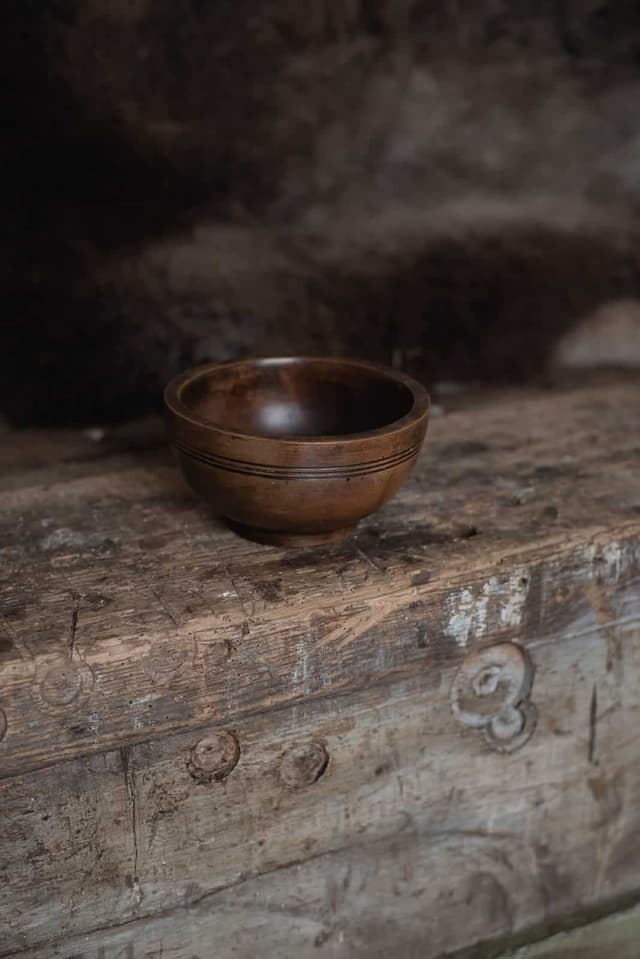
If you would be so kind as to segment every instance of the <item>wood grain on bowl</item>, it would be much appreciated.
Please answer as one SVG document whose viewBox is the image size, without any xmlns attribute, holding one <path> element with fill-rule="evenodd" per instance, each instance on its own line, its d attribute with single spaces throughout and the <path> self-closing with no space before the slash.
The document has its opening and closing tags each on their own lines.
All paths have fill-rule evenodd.
<svg viewBox="0 0 640 959">
<path fill-rule="evenodd" d="M 272 544 L 305 545 L 341 537 L 394 494 L 410 470 L 424 441 L 429 412 L 429 398 L 423 386 L 404 374 L 369 363 L 340 359 L 293 357 L 210 364 L 177 377 L 165 390 L 168 434 L 186 481 L 242 536 Z"/>
</svg>

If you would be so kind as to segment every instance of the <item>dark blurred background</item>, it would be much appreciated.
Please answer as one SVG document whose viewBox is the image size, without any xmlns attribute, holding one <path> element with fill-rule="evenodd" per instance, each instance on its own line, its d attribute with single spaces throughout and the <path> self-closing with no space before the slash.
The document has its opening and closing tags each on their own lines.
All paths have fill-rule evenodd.
<svg viewBox="0 0 640 959">
<path fill-rule="evenodd" d="M 157 410 L 162 385 L 174 372 L 205 359 L 280 352 L 348 353 L 401 365 L 432 385 L 443 381 L 546 382 L 559 363 L 640 365 L 640 4 L 626 0 L 105 0 L 4 0 L 2 7 L 2 323 L 0 337 L 0 412 L 12 425 L 108 423 Z"/>
</svg>

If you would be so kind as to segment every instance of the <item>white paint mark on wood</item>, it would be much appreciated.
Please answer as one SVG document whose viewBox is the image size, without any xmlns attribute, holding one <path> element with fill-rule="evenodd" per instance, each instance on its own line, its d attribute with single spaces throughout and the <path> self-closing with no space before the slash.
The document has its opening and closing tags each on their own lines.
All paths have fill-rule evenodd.
<svg viewBox="0 0 640 959">
<path fill-rule="evenodd" d="M 296 685 L 301 683 L 305 694 L 309 694 L 311 687 L 311 677 L 312 669 L 310 668 L 309 655 L 305 639 L 301 639 L 296 642 L 295 649 L 296 656 L 295 665 L 292 675 L 292 683 Z"/>
<path fill-rule="evenodd" d="M 529 577 L 525 569 L 516 569 L 506 579 L 493 576 L 475 591 L 465 587 L 449 598 L 447 605 L 449 616 L 448 622 L 444 632 L 460 646 L 465 648 L 470 638 L 481 638 L 486 634 L 489 622 L 494 620 L 492 607 L 495 603 L 495 611 L 501 625 L 516 628 L 521 625 L 529 586 Z"/>
<path fill-rule="evenodd" d="M 500 612 L 500 623 L 506 626 L 519 627 L 522 622 L 524 609 L 529 589 L 529 576 L 525 570 L 516 570 L 510 574 L 506 585 L 507 595 Z"/>
<path fill-rule="evenodd" d="M 464 647 L 467 643 L 474 624 L 474 619 L 478 619 L 478 613 L 482 622 L 482 615 L 484 611 L 480 610 L 474 602 L 474 597 L 470 590 L 465 588 L 456 596 L 452 597 L 448 602 L 450 617 L 444 634 L 450 636 L 459 645 Z"/>
</svg>

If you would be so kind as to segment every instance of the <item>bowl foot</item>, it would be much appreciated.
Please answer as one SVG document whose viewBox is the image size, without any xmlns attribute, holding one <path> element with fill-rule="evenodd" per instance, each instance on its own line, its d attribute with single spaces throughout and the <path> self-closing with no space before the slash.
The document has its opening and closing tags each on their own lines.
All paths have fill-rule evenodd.
<svg viewBox="0 0 640 959">
<path fill-rule="evenodd" d="M 315 533 L 295 533 L 283 531 L 274 531 L 248 526 L 226 518 L 225 521 L 230 529 L 238 535 L 248 540 L 266 545 L 289 547 L 304 547 L 324 544 L 341 539 L 350 533 L 356 526 L 350 526 L 331 531 Z"/>
</svg>

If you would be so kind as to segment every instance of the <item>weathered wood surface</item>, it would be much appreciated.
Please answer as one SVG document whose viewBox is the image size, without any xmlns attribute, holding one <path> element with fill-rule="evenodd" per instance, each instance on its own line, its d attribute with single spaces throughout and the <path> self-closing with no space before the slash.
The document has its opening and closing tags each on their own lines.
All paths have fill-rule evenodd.
<svg viewBox="0 0 640 959">
<path fill-rule="evenodd" d="M 431 959 L 488 939 L 516 936 L 531 925 L 561 923 L 562 917 L 640 891 L 640 768 L 636 735 L 640 718 L 640 609 L 635 593 L 626 589 L 615 598 L 616 626 L 573 622 L 560 643 L 550 636 L 531 653 L 536 671 L 530 698 L 539 715 L 532 739 L 512 754 L 490 750 L 480 732 L 460 725 L 450 709 L 452 678 L 423 672 L 408 680 L 347 698 L 317 701 L 242 720 L 232 728 L 240 746 L 240 761 L 224 782 L 197 783 L 188 770 L 190 748 L 207 729 L 5 780 L 1 798 L 12 831 L 1 846 L 12 851 L 3 873 L 11 878 L 1 905 L 5 955 L 41 942 L 28 957 L 116 955 L 130 942 L 133 955 L 204 959 L 261 954 L 269 956 L 413 956 Z M 282 779 L 282 765 L 290 749 L 322 742 L 330 759 L 321 777 L 296 789 Z M 611 644 L 619 650 L 611 669 Z M 86 941 L 80 934 L 100 929 Z"/>
<path fill-rule="evenodd" d="M 343 693 L 456 662 L 476 643 L 559 633 L 575 615 L 608 616 L 600 591 L 634 576 L 640 517 L 639 389 L 626 387 L 524 398 L 435 420 L 420 466 L 399 497 L 341 545 L 288 553 L 244 543 L 218 525 L 188 493 L 163 449 L 61 463 L 28 472 L 7 472 L 0 485 L 0 540 L 2 633 L 0 703 L 7 723 L 0 749 L 0 775 L 10 775 L 55 762 L 290 703 Z"/>
<path fill-rule="evenodd" d="M 523 947 L 500 959 L 603 959 L 608 956 L 612 959 L 637 959 L 640 955 L 640 907 L 636 907 L 568 932 L 559 934 L 539 943 Z"/>
<path fill-rule="evenodd" d="M 25 472 L 16 461 L 1 482 L 4 627 L 0 680 L 4 738 L 0 790 L 0 872 L 5 878 L 0 913 L 0 956 L 209 959 L 263 956 L 442 956 L 484 941 L 501 942 L 541 923 L 640 892 L 640 768 L 637 739 L 640 710 L 640 463 L 638 390 L 626 387 L 518 399 L 436 420 L 422 465 L 398 499 L 343 545 L 290 554 L 246 544 L 216 526 L 184 490 L 160 451 L 76 457 Z M 225 730 L 239 743 L 239 763 L 222 783 L 198 775 L 195 745 Z M 328 765 L 291 762 L 312 745 L 328 754 Z M 525 727 L 501 734 L 521 716 Z"/>
</svg>

